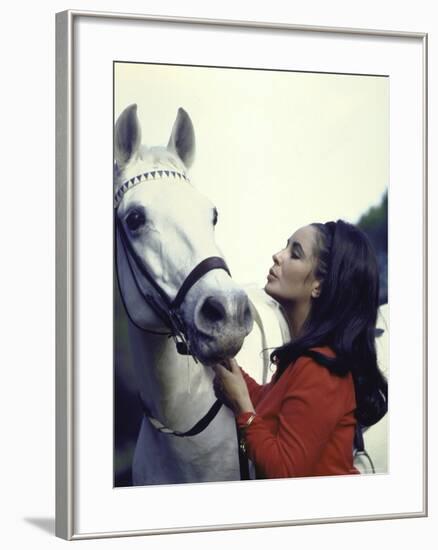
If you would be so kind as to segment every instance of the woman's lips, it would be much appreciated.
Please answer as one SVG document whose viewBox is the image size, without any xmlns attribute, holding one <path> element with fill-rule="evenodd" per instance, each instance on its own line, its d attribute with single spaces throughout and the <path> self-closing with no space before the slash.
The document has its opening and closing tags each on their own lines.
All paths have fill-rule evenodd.
<svg viewBox="0 0 438 550">
<path fill-rule="evenodd" d="M 269 281 L 271 279 L 276 279 L 278 278 L 276 274 L 274 273 L 272 269 L 270 269 L 267 277 Z"/>
</svg>

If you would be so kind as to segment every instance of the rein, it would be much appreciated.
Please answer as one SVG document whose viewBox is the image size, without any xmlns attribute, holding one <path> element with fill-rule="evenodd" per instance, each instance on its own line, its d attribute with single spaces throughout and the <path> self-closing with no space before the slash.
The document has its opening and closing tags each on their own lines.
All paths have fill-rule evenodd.
<svg viewBox="0 0 438 550">
<path fill-rule="evenodd" d="M 170 429 L 164 425 L 158 420 L 152 416 L 150 410 L 142 400 L 141 396 L 139 396 L 143 412 L 155 428 L 162 433 L 173 435 L 179 437 L 189 437 L 197 435 L 205 429 L 215 417 L 219 411 L 222 405 L 222 401 L 216 400 L 205 415 L 190 429 L 184 432 Z"/>
</svg>

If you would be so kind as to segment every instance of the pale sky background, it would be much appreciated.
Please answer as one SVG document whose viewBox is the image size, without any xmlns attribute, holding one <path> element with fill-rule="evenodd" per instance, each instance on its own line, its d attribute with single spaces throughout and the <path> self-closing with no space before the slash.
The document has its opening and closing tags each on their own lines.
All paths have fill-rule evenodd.
<svg viewBox="0 0 438 550">
<path fill-rule="evenodd" d="M 327 221 L 341 218 L 354 223 L 369 207 L 379 204 L 389 182 L 389 79 L 384 77 L 286 72 L 221 68 L 193 67 L 117 63 L 115 73 L 115 119 L 128 104 L 137 103 L 143 138 L 142 142 L 148 145 L 166 145 L 179 107 L 183 107 L 191 116 L 196 136 L 196 157 L 190 173 L 192 183 L 215 203 L 219 213 L 216 237 L 234 277 L 240 283 L 264 286 L 272 254 L 283 247 L 287 239 L 297 228 L 315 221 Z"/>
</svg>

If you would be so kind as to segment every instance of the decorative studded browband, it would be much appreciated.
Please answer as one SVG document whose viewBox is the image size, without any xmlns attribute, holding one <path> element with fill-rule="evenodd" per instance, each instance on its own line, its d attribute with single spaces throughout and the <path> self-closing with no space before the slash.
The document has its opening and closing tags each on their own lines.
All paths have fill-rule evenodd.
<svg viewBox="0 0 438 550">
<path fill-rule="evenodd" d="M 159 179 L 165 177 L 183 180 L 190 182 L 189 178 L 188 178 L 184 172 L 180 172 L 171 170 L 160 170 L 156 170 L 148 171 L 142 174 L 135 176 L 130 179 L 125 181 L 119 188 L 116 193 L 114 197 L 114 208 L 117 208 L 126 192 L 133 187 L 145 181 Z"/>
</svg>

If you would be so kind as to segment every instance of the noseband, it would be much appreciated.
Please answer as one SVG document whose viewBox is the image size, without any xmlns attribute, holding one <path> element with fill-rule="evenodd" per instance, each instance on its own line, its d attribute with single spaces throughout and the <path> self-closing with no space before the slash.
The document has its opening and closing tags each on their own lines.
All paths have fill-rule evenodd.
<svg viewBox="0 0 438 550">
<path fill-rule="evenodd" d="M 184 173 L 166 170 L 154 170 L 132 178 L 121 185 L 114 198 L 115 220 L 115 228 L 118 228 L 131 274 L 138 290 L 144 299 L 162 321 L 169 330 L 169 336 L 173 337 L 178 353 L 185 355 L 191 355 L 197 361 L 189 342 L 186 325 L 181 315 L 180 308 L 189 290 L 207 273 L 215 269 L 223 269 L 231 276 L 229 269 L 223 258 L 215 256 L 206 258 L 196 265 L 183 282 L 173 301 L 154 279 L 136 253 L 122 223 L 117 215 L 117 210 L 125 192 L 134 186 L 152 179 L 162 178 L 181 179 L 189 181 Z M 137 279 L 131 262 L 132 258 L 137 268 L 155 291 L 159 298 L 148 292 L 143 291 Z M 143 331 L 148 331 L 139 326 L 131 319 L 134 324 Z M 125 308 L 129 316 L 128 310 L 125 304 Z M 117 247 L 117 238 L 114 239 Z M 122 298 L 124 294 L 120 293 Z"/>
</svg>

